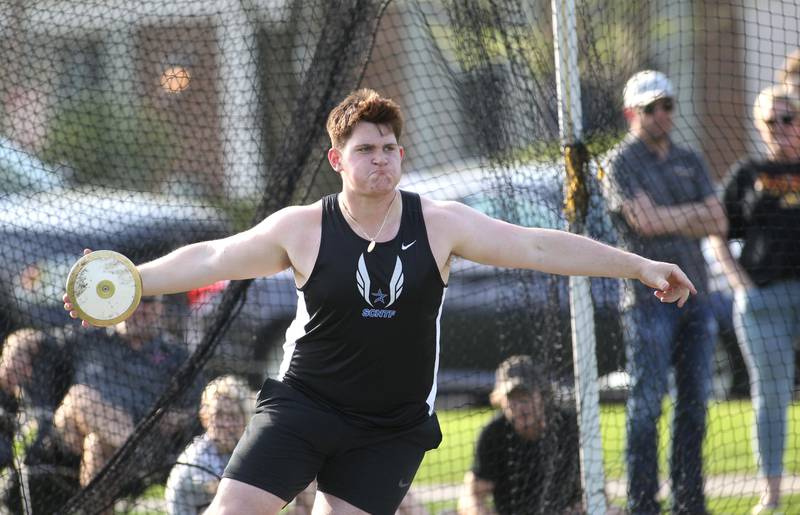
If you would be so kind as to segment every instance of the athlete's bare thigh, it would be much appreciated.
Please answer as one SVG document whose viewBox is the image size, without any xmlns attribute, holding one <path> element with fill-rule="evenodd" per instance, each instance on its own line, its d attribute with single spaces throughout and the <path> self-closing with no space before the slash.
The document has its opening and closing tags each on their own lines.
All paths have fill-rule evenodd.
<svg viewBox="0 0 800 515">
<path fill-rule="evenodd" d="M 312 512 L 312 515 L 369 515 L 368 513 L 337 497 L 323 492 L 317 491 Z"/>
<path fill-rule="evenodd" d="M 233 479 L 223 478 L 212 503 L 205 512 L 205 515 L 275 515 L 286 505 L 286 501 L 273 494 L 251 485 Z"/>
</svg>

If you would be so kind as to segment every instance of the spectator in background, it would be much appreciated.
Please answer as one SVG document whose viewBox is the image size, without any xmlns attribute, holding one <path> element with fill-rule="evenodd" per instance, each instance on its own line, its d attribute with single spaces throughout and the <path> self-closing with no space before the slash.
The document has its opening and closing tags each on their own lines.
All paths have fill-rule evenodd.
<svg viewBox="0 0 800 515">
<path fill-rule="evenodd" d="M 236 444 L 244 431 L 252 402 L 249 389 L 244 381 L 228 374 L 211 381 L 202 392 L 199 414 L 200 421 L 205 432 L 196 438 L 180 455 L 168 478 L 165 494 L 168 512 L 172 515 L 196 515 L 202 512 L 211 502 L 215 494 L 224 469 Z"/>
<path fill-rule="evenodd" d="M 0 358 L 0 400 L 3 410 L 0 426 L 2 433 L 0 440 L 0 467 L 10 467 L 13 457 L 12 451 L 15 434 L 22 433 L 18 440 L 27 445 L 21 457 L 27 472 L 26 492 L 27 499 L 20 498 L 19 480 L 15 471 L 9 468 L 7 488 L 2 503 L 14 513 L 23 513 L 23 502 L 27 511 L 34 513 L 53 513 L 78 491 L 77 473 L 66 472 L 78 470 L 78 459 L 53 445 L 53 413 L 69 387 L 72 376 L 72 363 L 69 350 L 69 335 L 75 333 L 71 329 L 42 331 L 24 327 L 8 335 L 4 341 Z"/>
<path fill-rule="evenodd" d="M 70 328 L 43 331 L 30 328 L 23 328 L 10 333 L 3 343 L 0 358 L 0 390 L 6 396 L 16 399 L 26 414 L 26 418 L 37 424 L 37 431 L 42 432 L 52 421 L 54 412 L 69 387 L 72 371 L 68 347 L 68 335 L 76 332 Z"/>
<path fill-rule="evenodd" d="M 0 406 L 2 410 L 0 417 L 0 469 L 11 466 L 13 458 L 13 442 L 17 424 L 17 418 L 22 390 L 32 384 L 33 366 L 33 358 L 47 336 L 41 331 L 27 328 L 18 330 L 8 335 L 3 343 L 0 359 Z"/>
<path fill-rule="evenodd" d="M 795 368 L 794 352 L 800 333 L 800 196 L 800 97 L 796 88 L 782 84 L 764 89 L 756 99 L 753 111 L 754 120 L 767 149 L 766 159 L 747 161 L 732 174 L 724 190 L 724 202 L 730 225 L 726 238 L 742 240 L 742 250 L 738 259 L 733 258 L 726 239 L 717 236 L 710 241 L 734 291 L 734 324 L 751 380 L 751 396 L 755 412 L 755 450 L 757 464 L 764 483 L 760 503 L 751 511 L 754 515 L 778 507 L 780 496 L 787 412 L 793 391 Z M 800 54 L 792 63 L 800 67 Z"/>
<path fill-rule="evenodd" d="M 462 492 L 458 502 L 458 515 L 472 515 L 496 513 L 506 515 L 583 513 L 580 473 L 578 429 L 575 410 L 562 408 L 554 403 L 549 386 L 541 370 L 537 369 L 529 356 L 512 356 L 500 364 L 496 372 L 496 382 L 490 398 L 493 405 L 502 411 L 481 432 L 477 441 L 472 470 L 466 474 Z"/>
<path fill-rule="evenodd" d="M 134 314 L 116 327 L 116 333 L 105 339 L 87 338 L 78 342 L 74 360 L 75 375 L 73 383 L 55 414 L 55 425 L 66 447 L 81 457 L 80 483 L 85 486 L 132 433 L 136 424 L 145 416 L 168 386 L 173 375 L 188 357 L 187 349 L 171 335 L 161 329 L 164 307 L 161 296 L 144 298 Z M 166 413 L 165 420 L 170 432 L 177 434 L 186 429 L 194 418 L 202 383 L 200 378 L 194 388 L 187 392 L 181 400 L 181 406 Z"/>
<path fill-rule="evenodd" d="M 673 416 L 670 467 L 673 497 L 672 513 L 705 514 L 701 450 L 705 427 L 706 405 L 710 384 L 715 327 L 707 296 L 702 294 L 707 288 L 707 269 L 700 245 L 700 239 L 727 231 L 724 213 L 703 160 L 694 152 L 675 145 L 670 138 L 676 101 L 672 84 L 663 73 L 648 70 L 632 75 L 624 89 L 624 114 L 629 126 L 629 134 L 607 157 L 608 180 L 605 186 L 608 206 L 624 248 L 650 258 L 678 263 L 698 286 L 699 295 L 696 301 L 682 310 L 664 305 L 647 290 L 629 281 L 623 299 L 623 318 L 626 331 L 626 354 L 631 383 L 627 404 L 627 422 L 628 508 L 634 514 L 661 513 L 656 496 L 658 489 L 657 425 L 668 384 L 670 367 L 674 372 L 677 394 Z"/>
</svg>

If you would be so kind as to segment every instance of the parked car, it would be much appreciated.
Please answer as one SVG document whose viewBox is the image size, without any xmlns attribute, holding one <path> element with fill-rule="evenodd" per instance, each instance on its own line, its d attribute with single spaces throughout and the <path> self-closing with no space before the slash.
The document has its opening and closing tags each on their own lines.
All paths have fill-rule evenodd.
<svg viewBox="0 0 800 515">
<path fill-rule="evenodd" d="M 510 353 L 533 352 L 567 376 L 571 371 L 572 352 L 568 287 L 568 279 L 532 271 L 507 270 L 454 259 L 441 319 L 441 342 L 439 390 L 443 392 L 465 392 L 481 396 L 491 390 L 495 366 Z M 561 211 L 563 172 L 555 165 L 531 165 L 512 170 L 493 170 L 469 164 L 456 168 L 425 173 L 412 171 L 405 174 L 399 187 L 439 200 L 458 200 L 481 211 L 508 221 L 530 226 L 565 228 L 566 222 Z M 287 271 L 274 277 L 256 279 L 249 288 L 244 306 L 224 337 L 220 349 L 227 349 L 228 356 L 218 355 L 220 367 L 240 365 L 239 371 L 246 370 L 253 386 L 259 386 L 265 375 L 275 375 L 281 359 L 284 334 L 295 313 L 297 293 L 292 275 Z M 624 356 L 618 315 L 619 281 L 607 279 L 592 279 L 600 373 L 620 368 Z M 198 343 L 209 326 L 209 314 L 219 302 L 223 285 L 206 293 L 190 319 L 188 332 Z M 595 206 L 588 225 L 595 238 L 611 239 L 610 222 L 604 210 Z"/>
</svg>

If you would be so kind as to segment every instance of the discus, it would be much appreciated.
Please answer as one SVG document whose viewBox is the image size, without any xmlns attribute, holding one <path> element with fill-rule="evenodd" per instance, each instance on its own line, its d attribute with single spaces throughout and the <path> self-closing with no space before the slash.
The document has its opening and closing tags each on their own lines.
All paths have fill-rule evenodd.
<svg viewBox="0 0 800 515">
<path fill-rule="evenodd" d="M 85 255 L 74 264 L 67 277 L 66 290 L 70 302 L 80 318 L 96 326 L 111 326 L 128 318 L 135 310 L 140 302 L 142 291 L 141 277 L 134 264 L 122 254 L 107 250 L 98 250 Z"/>
</svg>

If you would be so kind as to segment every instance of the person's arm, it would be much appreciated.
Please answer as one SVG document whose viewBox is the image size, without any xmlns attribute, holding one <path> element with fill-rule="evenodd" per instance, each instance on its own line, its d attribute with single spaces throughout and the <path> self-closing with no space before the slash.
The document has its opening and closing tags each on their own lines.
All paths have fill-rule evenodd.
<svg viewBox="0 0 800 515">
<path fill-rule="evenodd" d="M 136 267 L 141 275 L 144 296 L 185 292 L 223 280 L 240 280 L 273 275 L 291 266 L 295 268 L 296 275 L 302 275 L 302 266 L 304 257 L 300 255 L 319 239 L 319 233 L 309 233 L 319 227 L 321 213 L 319 203 L 309 206 L 294 206 L 283 209 L 271 215 L 253 228 L 226 238 L 195 243 L 177 249 L 162 257 Z M 78 318 L 78 313 L 74 310 L 66 293 L 63 297 L 64 309 L 68 311 L 71 318 Z M 302 264 L 299 268 L 294 259 L 299 259 Z M 83 326 L 89 326 L 88 322 L 82 321 Z"/>
<path fill-rule="evenodd" d="M 488 505 L 489 498 L 494 489 L 494 483 L 477 477 L 471 471 L 466 473 L 462 490 L 458 500 L 458 515 L 491 515 L 495 513 L 493 509 Z"/>
<path fill-rule="evenodd" d="M 752 288 L 754 285 L 749 275 L 740 264 L 733 256 L 727 242 L 724 238 L 715 235 L 709 237 L 708 241 L 716 257 L 731 288 L 736 289 L 745 289 Z"/>
<path fill-rule="evenodd" d="M 752 203 L 754 185 L 752 168 L 749 161 L 744 161 L 735 167 L 733 171 L 728 177 L 722 193 L 722 203 L 729 221 L 727 234 L 710 236 L 708 240 L 713 251 L 731 288 L 736 289 L 754 287 L 752 280 L 747 272 L 732 254 L 728 244 L 730 239 L 741 239 L 746 238 L 747 217 L 744 213 L 752 211 Z"/>
<path fill-rule="evenodd" d="M 692 238 L 700 238 L 712 235 L 724 235 L 727 231 L 727 221 L 723 207 L 717 198 L 713 195 L 706 197 L 703 201 L 667 206 L 656 206 L 647 193 L 639 192 L 636 196 L 624 203 L 621 212 L 632 229 L 641 235 L 649 237 L 664 235 L 677 235 Z"/>
<path fill-rule="evenodd" d="M 200 242 L 182 247 L 160 258 L 137 267 L 142 277 L 143 295 L 152 295 L 184 292 L 223 280 L 238 280 L 273 275 L 291 266 L 292 262 L 287 250 L 289 241 L 296 233 L 304 231 L 306 227 L 312 226 L 314 213 L 309 206 L 285 208 L 268 217 L 253 228 L 223 239 Z"/>
<path fill-rule="evenodd" d="M 694 286 L 677 265 L 654 261 L 604 244 L 582 236 L 558 230 L 521 227 L 489 217 L 465 205 L 455 202 L 440 202 L 430 201 L 426 219 L 429 229 L 429 236 L 435 255 L 456 255 L 475 262 L 501 267 L 530 269 L 562 275 L 578 275 L 637 279 L 656 290 L 655 295 L 663 302 L 676 302 L 682 307 L 690 293 L 696 293 Z"/>
</svg>

